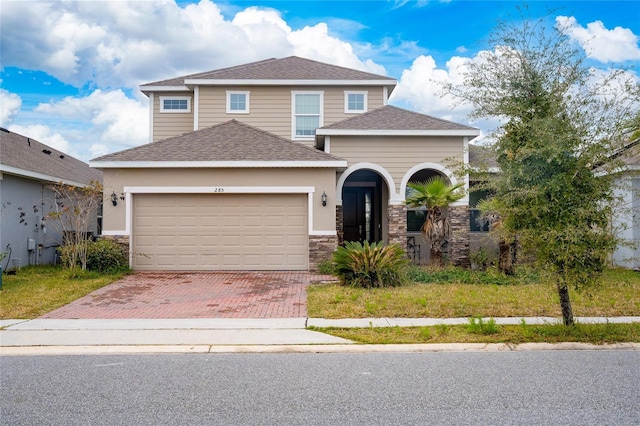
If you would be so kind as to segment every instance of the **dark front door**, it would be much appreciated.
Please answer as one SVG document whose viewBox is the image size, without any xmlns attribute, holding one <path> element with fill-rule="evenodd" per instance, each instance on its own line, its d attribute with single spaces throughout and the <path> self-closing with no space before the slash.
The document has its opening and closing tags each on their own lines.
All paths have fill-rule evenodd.
<svg viewBox="0 0 640 426">
<path fill-rule="evenodd" d="M 376 216 L 374 208 L 374 187 L 345 187 L 343 190 L 343 219 L 344 241 L 374 242 L 378 240 L 376 233 Z"/>
</svg>

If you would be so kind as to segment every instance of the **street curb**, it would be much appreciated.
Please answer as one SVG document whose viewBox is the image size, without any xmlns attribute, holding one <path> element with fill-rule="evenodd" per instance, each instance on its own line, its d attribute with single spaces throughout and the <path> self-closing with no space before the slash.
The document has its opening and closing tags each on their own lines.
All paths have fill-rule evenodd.
<svg viewBox="0 0 640 426">
<path fill-rule="evenodd" d="M 597 345 L 588 343 L 565 342 L 561 343 L 524 343 L 520 344 L 492 343 L 485 344 L 480 343 L 412 344 L 365 345 L 343 345 L 339 344 L 331 345 L 246 345 L 133 345 L 111 346 L 46 346 L 6 347 L 2 348 L 1 356 L 41 356 L 64 355 L 114 355 L 137 354 L 212 354 L 235 353 L 425 353 L 448 352 L 512 352 L 566 350 L 587 350 L 591 351 L 614 350 L 627 350 L 636 351 L 640 350 L 640 343 L 620 343 Z"/>
</svg>

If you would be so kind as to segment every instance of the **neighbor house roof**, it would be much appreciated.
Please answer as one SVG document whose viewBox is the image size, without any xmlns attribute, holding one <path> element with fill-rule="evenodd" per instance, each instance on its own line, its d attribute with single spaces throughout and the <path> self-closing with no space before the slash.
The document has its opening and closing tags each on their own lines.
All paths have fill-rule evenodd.
<svg viewBox="0 0 640 426">
<path fill-rule="evenodd" d="M 203 129 L 187 133 L 126 150 L 102 156 L 91 161 L 91 166 L 100 168 L 109 167 L 346 167 L 346 161 L 318 150 L 286 139 L 236 120 L 232 120 Z"/>
<path fill-rule="evenodd" d="M 188 75 L 141 85 L 140 89 L 145 92 L 167 88 L 186 88 L 191 85 L 224 84 L 240 83 L 245 85 L 250 84 L 325 84 L 329 82 L 336 84 L 358 84 L 395 86 L 397 82 L 393 78 L 324 63 L 294 56 L 278 59 L 274 58 L 226 68 Z"/>
<path fill-rule="evenodd" d="M 34 139 L 0 128 L 0 171 L 4 173 L 27 177 L 50 182 L 62 182 L 79 186 L 86 185 L 93 181 L 102 181 L 102 172 L 91 168 L 85 163 Z"/>
<path fill-rule="evenodd" d="M 336 135 L 368 135 L 373 136 L 377 135 L 416 136 L 478 136 L 480 133 L 479 129 L 450 121 L 388 105 L 361 114 L 317 129 L 316 134 L 321 136 Z"/>
<path fill-rule="evenodd" d="M 493 152 L 490 148 L 483 146 L 473 144 L 469 144 L 468 148 L 469 150 L 469 162 L 470 166 L 484 169 L 486 168 L 490 170 L 497 171 L 498 164 L 497 163 Z"/>
</svg>

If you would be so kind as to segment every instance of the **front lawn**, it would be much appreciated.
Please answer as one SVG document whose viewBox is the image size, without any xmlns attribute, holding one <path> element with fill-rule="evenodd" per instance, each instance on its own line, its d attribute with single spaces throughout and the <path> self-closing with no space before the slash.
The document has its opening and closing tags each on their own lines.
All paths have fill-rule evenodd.
<svg viewBox="0 0 640 426">
<path fill-rule="evenodd" d="M 381 289 L 364 289 L 345 287 L 335 284 L 319 284 L 308 287 L 308 316 L 316 318 L 418 317 L 448 318 L 457 317 L 521 317 L 544 316 L 561 317 L 556 289 L 551 279 L 531 271 L 520 272 L 516 277 L 508 278 L 495 273 L 452 269 L 440 271 L 430 271 L 422 269 L 413 274 L 414 278 L 430 282 L 415 282 L 405 286 Z M 640 274 L 631 270 L 611 269 L 605 273 L 599 285 L 579 291 L 571 291 L 574 316 L 640 316 Z"/>
<path fill-rule="evenodd" d="M 395 327 L 373 328 L 315 328 L 315 330 L 364 344 L 412 344 L 435 343 L 508 343 L 513 344 L 530 343 L 550 343 L 575 342 L 597 344 L 606 344 L 622 342 L 640 342 L 640 323 L 622 324 L 577 324 L 569 327 L 562 324 L 528 325 L 497 325 L 492 333 L 475 332 L 469 325 L 440 325 L 428 327 Z"/>
<path fill-rule="evenodd" d="M 123 277 L 127 273 L 109 274 L 104 274 L 93 272 L 81 272 L 73 276 L 69 271 L 57 266 L 29 266 L 21 269 L 14 275 L 3 274 L 3 286 L 0 292 L 0 319 L 30 319 L 35 318 L 67 304 Z"/>
</svg>

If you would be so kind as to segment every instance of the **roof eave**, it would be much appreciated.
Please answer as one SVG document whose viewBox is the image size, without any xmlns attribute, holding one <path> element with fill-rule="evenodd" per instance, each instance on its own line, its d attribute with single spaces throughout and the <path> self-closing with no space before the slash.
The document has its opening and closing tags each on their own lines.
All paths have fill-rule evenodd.
<svg viewBox="0 0 640 426">
<path fill-rule="evenodd" d="M 397 81 L 393 79 L 375 79 L 369 80 L 365 79 L 351 80 L 308 79 L 310 80 L 290 79 L 185 79 L 184 83 L 188 86 L 203 86 L 207 85 L 216 86 L 239 85 L 272 86 L 364 86 L 397 86 Z"/>
<path fill-rule="evenodd" d="M 185 85 L 176 85 L 178 86 L 169 85 L 165 86 L 161 85 L 141 85 L 139 87 L 140 91 L 146 94 L 153 92 L 179 92 L 192 91 L 191 88 Z"/>
<path fill-rule="evenodd" d="M 316 130 L 316 135 L 321 136 L 438 136 L 475 137 L 480 135 L 480 129 L 463 129 L 447 130 L 443 129 L 439 130 L 410 130 L 402 129 L 398 130 L 390 129 L 380 129 L 372 130 L 366 129 L 323 129 L 321 128 Z"/>
<path fill-rule="evenodd" d="M 77 187 L 85 187 L 89 184 L 66 179 L 64 179 L 43 173 L 28 170 L 20 168 L 2 164 L 0 164 L 0 172 L 12 175 L 19 176 L 40 181 L 48 182 L 53 183 L 61 183 Z"/>
<path fill-rule="evenodd" d="M 343 160 L 311 161 L 116 161 L 106 161 L 94 160 L 89 162 L 89 166 L 98 169 L 123 168 L 338 168 L 347 167 L 347 162 Z"/>
</svg>

